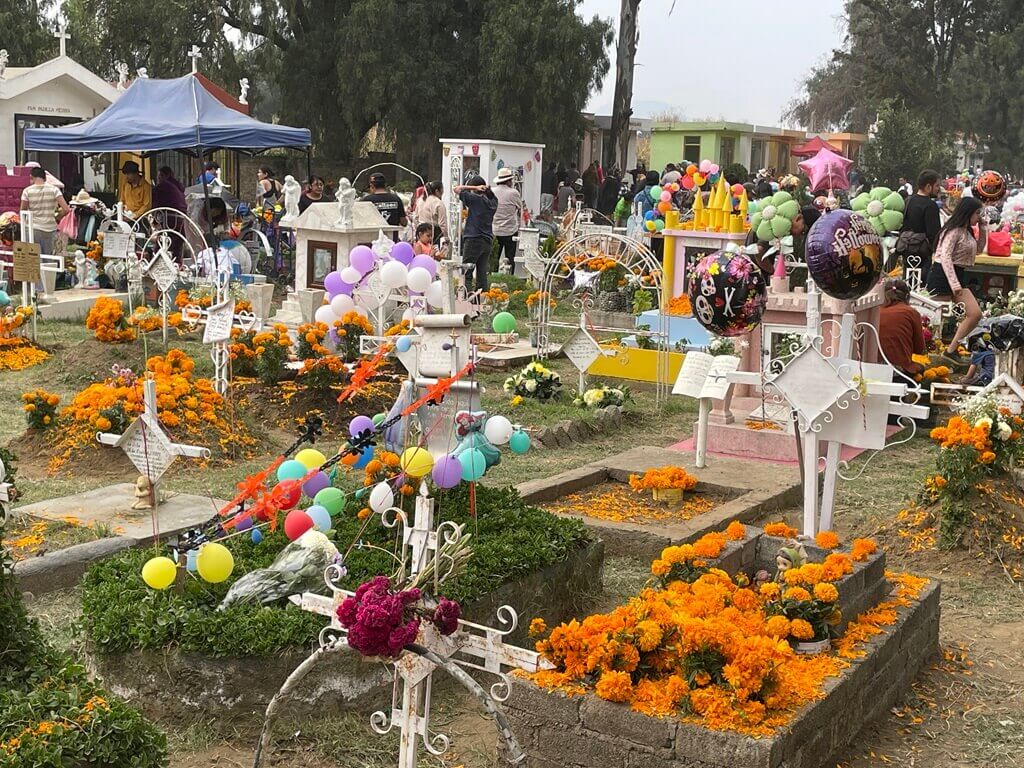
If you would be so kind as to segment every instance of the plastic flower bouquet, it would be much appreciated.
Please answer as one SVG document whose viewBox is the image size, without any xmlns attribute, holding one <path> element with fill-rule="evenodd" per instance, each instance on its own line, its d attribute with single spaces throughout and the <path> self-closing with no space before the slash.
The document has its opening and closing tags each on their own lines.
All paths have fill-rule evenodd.
<svg viewBox="0 0 1024 768">
<path fill-rule="evenodd" d="M 573 404 L 578 407 L 593 409 L 615 405 L 620 406 L 630 399 L 629 387 L 614 388 L 603 384 L 589 389 L 574 398 Z"/>
<path fill-rule="evenodd" d="M 504 391 L 509 394 L 533 398 L 541 400 L 547 400 L 557 396 L 561 386 L 561 379 L 558 373 L 548 368 L 538 361 L 530 362 L 520 373 L 506 379 L 503 386 Z"/>
</svg>

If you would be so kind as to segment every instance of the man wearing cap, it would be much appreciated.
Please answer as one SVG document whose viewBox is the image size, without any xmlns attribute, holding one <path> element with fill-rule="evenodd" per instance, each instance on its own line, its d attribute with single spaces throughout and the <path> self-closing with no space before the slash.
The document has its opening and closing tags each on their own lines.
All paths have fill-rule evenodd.
<svg viewBox="0 0 1024 768">
<path fill-rule="evenodd" d="M 456 185 L 453 190 L 468 211 L 462 235 L 462 260 L 466 270 L 466 289 L 472 292 L 474 283 L 473 276 L 475 271 L 475 288 L 484 292 L 489 288 L 488 279 L 493 232 L 492 225 L 497 205 L 497 199 L 482 177 L 478 175 L 471 178 L 466 185 Z"/>
<path fill-rule="evenodd" d="M 362 197 L 363 201 L 372 202 L 389 225 L 396 226 L 405 226 L 408 222 L 403 202 L 400 197 L 393 192 L 388 190 L 385 178 L 382 173 L 376 172 L 371 175 L 369 180 L 370 192 Z M 392 238 L 397 241 L 397 232 Z"/>
<path fill-rule="evenodd" d="M 31 212 L 33 241 L 40 245 L 41 254 L 53 254 L 54 238 L 57 227 L 55 212 L 59 207 L 62 214 L 68 213 L 70 208 L 59 190 L 53 185 L 48 183 L 45 170 L 38 166 L 32 168 L 30 172 L 31 184 L 22 191 L 20 209 L 22 216 L 27 212 Z"/>
<path fill-rule="evenodd" d="M 119 199 L 123 206 L 126 214 L 136 219 L 152 208 L 152 185 L 143 177 L 139 164 L 131 159 L 124 162 L 120 170 L 122 178 L 119 188 Z"/>
<path fill-rule="evenodd" d="M 523 209 L 523 202 L 520 192 L 513 185 L 515 175 L 511 168 L 505 167 L 500 169 L 493 181 L 492 191 L 497 201 L 497 207 L 493 216 L 492 227 L 493 234 L 499 243 L 499 266 L 504 258 L 510 273 L 514 271 L 514 259 L 517 248 L 517 237 Z"/>
</svg>

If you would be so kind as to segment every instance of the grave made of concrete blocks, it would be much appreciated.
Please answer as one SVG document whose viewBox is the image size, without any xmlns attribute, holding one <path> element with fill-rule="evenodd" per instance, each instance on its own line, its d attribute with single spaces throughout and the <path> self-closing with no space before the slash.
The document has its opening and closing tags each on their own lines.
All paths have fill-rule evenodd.
<svg viewBox="0 0 1024 768">
<path fill-rule="evenodd" d="M 926 662 L 939 652 L 940 584 L 932 580 L 909 606 L 897 610 L 897 621 L 860 647 L 865 653 L 824 683 L 825 696 L 796 712 L 790 723 L 767 737 L 757 738 L 730 731 L 717 731 L 677 718 L 656 718 L 634 712 L 627 705 L 608 702 L 591 693 L 580 696 L 542 690 L 525 677 L 514 677 L 511 695 L 503 707 L 528 758 L 528 768 L 731 768 L 832 768 L 863 727 L 887 713 L 904 695 Z M 846 622 L 885 599 L 892 587 L 885 577 L 885 555 L 881 552 L 854 566 L 853 572 L 836 583 L 844 619 L 837 629 L 844 630 Z M 740 542 L 731 542 L 715 565 L 733 574 L 741 571 L 750 575 L 763 568 L 774 573 L 775 554 L 787 541 L 757 533 Z M 828 552 L 808 545 L 809 561 L 820 562 Z"/>
<path fill-rule="evenodd" d="M 708 466 L 699 469 L 694 466 L 693 455 L 667 448 L 641 446 L 622 453 L 609 456 L 551 477 L 523 483 L 516 487 L 526 502 L 541 505 L 606 482 L 627 483 L 631 474 L 641 474 L 649 469 L 662 466 L 679 466 L 698 479 L 696 492 L 712 493 L 725 499 L 720 505 L 689 520 L 642 523 L 603 520 L 580 514 L 556 513 L 581 520 L 596 537 L 605 542 L 607 556 L 626 556 L 655 559 L 665 546 L 693 541 L 708 532 L 722 529 L 732 520 L 748 523 L 799 503 L 801 489 L 798 471 L 791 467 L 721 458 L 709 459 Z"/>
</svg>

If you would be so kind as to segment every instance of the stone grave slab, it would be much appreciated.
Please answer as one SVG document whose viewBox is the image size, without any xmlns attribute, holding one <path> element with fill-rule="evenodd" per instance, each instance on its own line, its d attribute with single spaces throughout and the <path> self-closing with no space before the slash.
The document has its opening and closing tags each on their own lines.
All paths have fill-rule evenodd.
<svg viewBox="0 0 1024 768">
<path fill-rule="evenodd" d="M 108 526 L 118 534 L 137 539 L 151 538 L 153 532 L 150 510 L 132 510 L 131 506 L 135 501 L 135 487 L 133 483 L 121 483 L 98 488 L 69 496 L 41 501 L 16 508 L 15 513 L 46 520 L 60 520 L 71 515 L 83 524 L 102 524 Z M 208 520 L 227 501 L 191 494 L 169 492 L 159 506 L 159 529 L 161 536 L 169 536 L 196 526 Z"/>
</svg>

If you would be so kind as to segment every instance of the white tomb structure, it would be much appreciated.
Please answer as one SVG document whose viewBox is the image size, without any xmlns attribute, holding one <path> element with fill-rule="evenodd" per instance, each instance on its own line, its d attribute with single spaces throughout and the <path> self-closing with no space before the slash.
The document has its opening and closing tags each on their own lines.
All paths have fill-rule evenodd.
<svg viewBox="0 0 1024 768">
<path fill-rule="evenodd" d="M 446 180 L 442 199 L 448 206 L 452 190 L 451 167 L 453 157 L 461 158 L 463 184 L 469 176 L 480 174 L 489 185 L 500 170 L 506 167 L 511 168 L 516 175 L 514 184 L 520 191 L 525 205 L 533 218 L 540 212 L 541 177 L 543 169 L 545 145 L 539 144 L 481 139 L 464 139 L 442 138 L 442 169 L 441 178 Z"/>
<path fill-rule="evenodd" d="M 352 227 L 344 229 L 338 226 L 338 207 L 336 203 L 313 203 L 295 220 L 294 227 L 296 243 L 295 286 L 272 321 L 296 326 L 304 322 L 299 293 L 313 291 L 322 292 L 326 274 L 349 266 L 348 255 L 356 245 L 371 246 L 381 232 L 390 235 L 398 231 L 399 227 L 389 225 L 372 202 L 356 201 L 353 206 Z"/>
</svg>

